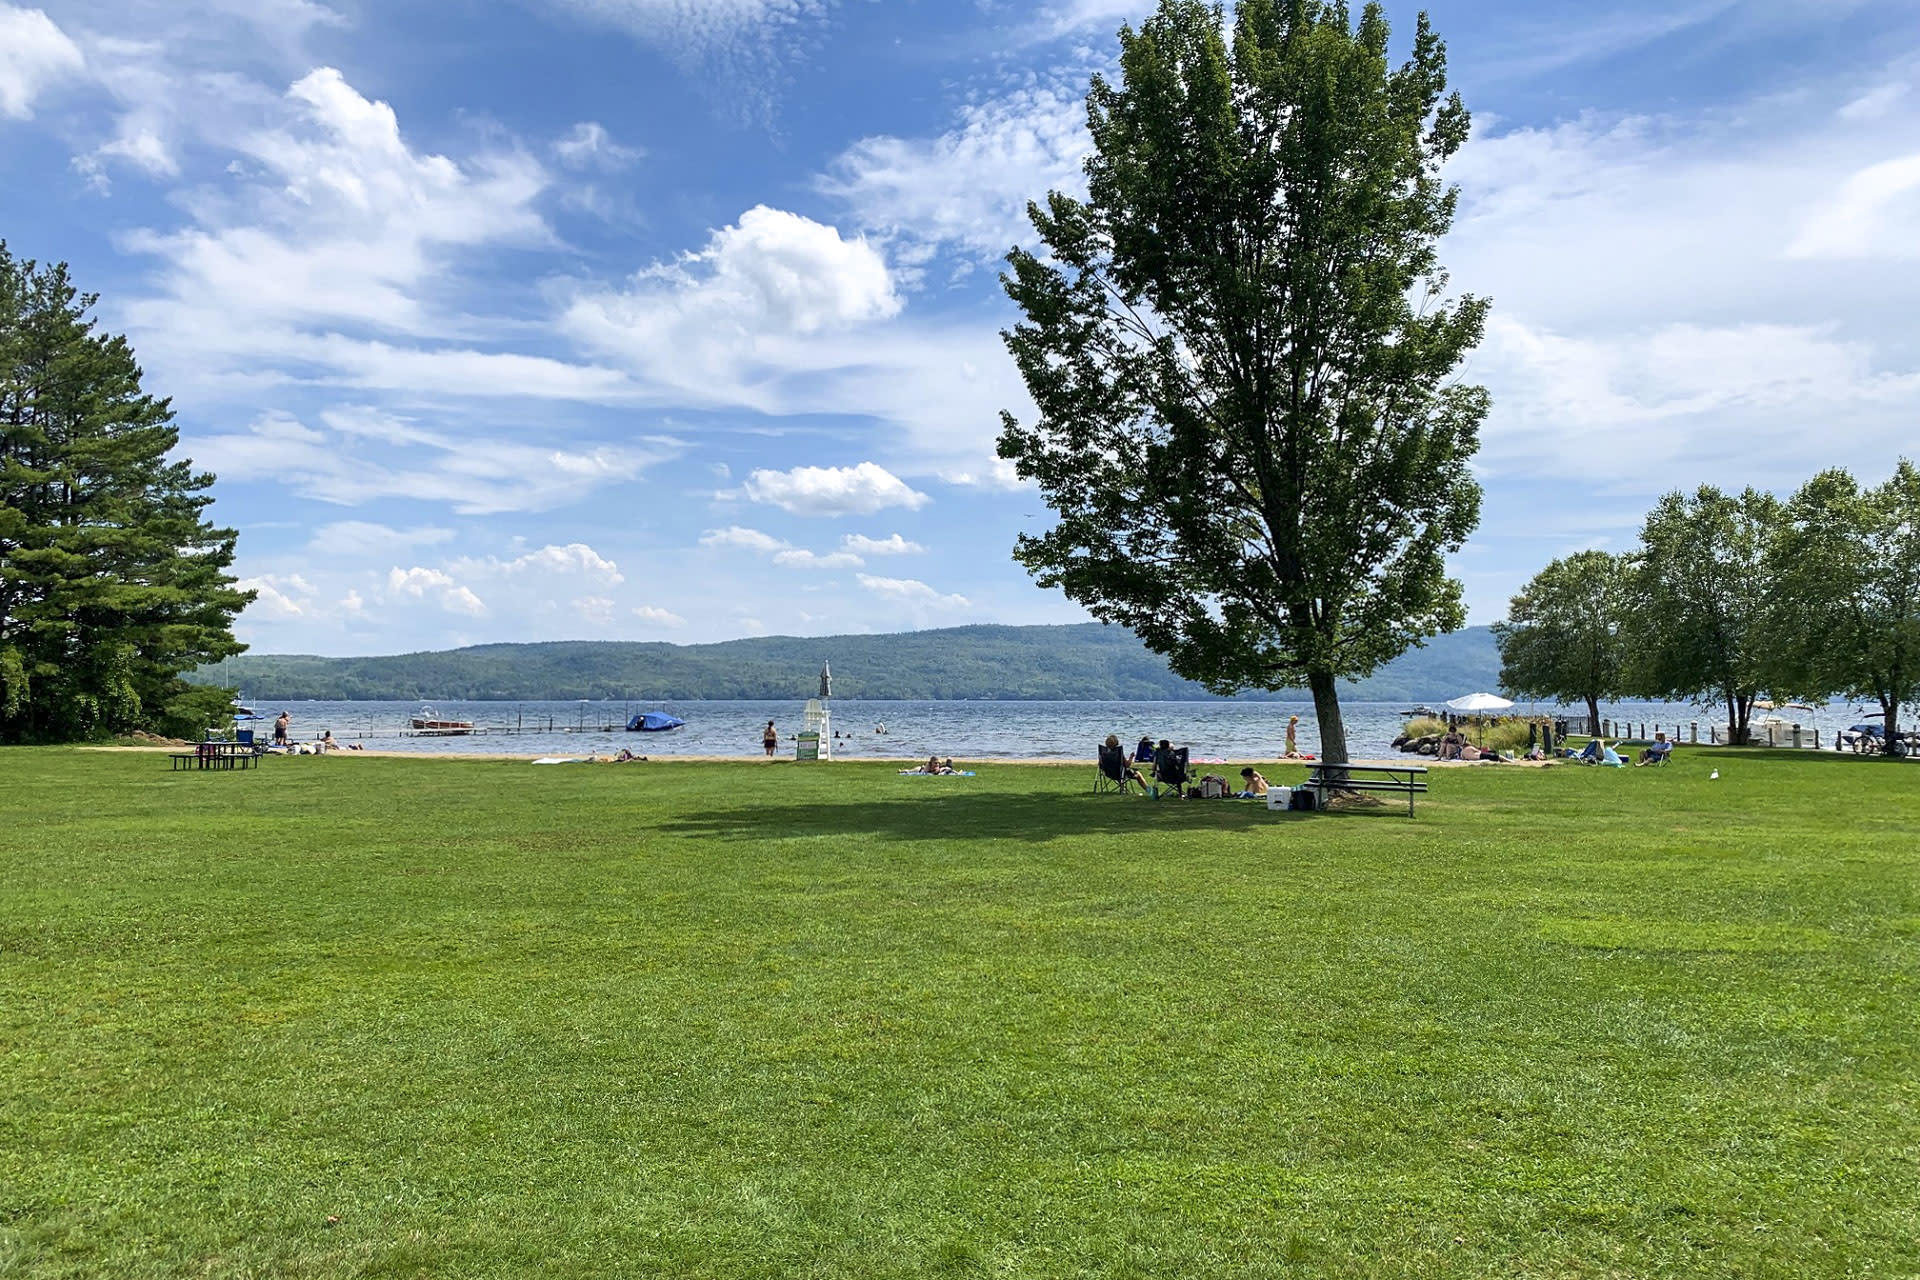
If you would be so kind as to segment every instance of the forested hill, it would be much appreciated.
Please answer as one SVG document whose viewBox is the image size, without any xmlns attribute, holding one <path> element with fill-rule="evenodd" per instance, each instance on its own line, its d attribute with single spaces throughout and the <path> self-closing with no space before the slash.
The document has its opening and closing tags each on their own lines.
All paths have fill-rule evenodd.
<svg viewBox="0 0 1920 1280">
<path fill-rule="evenodd" d="M 588 642 L 486 645 L 442 652 L 359 658 L 246 654 L 192 674 L 194 682 L 227 685 L 268 700 L 550 699 L 667 700 L 795 697 L 812 694 L 822 660 L 832 661 L 835 697 L 884 699 L 1131 700 L 1207 698 L 1202 687 L 1170 674 L 1165 663 L 1124 629 L 1093 623 L 1063 626 L 975 626 L 890 634 L 800 638 L 775 636 L 687 646 L 658 643 Z M 1496 687 L 1499 660 L 1488 629 L 1472 628 L 1433 640 L 1347 690 L 1361 700 L 1439 699 Z"/>
</svg>

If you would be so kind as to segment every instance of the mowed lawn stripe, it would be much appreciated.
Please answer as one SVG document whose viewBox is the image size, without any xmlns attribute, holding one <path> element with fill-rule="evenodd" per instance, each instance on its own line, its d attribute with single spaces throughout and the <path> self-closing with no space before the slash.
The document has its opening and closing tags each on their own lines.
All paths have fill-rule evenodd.
<svg viewBox="0 0 1920 1280">
<path fill-rule="evenodd" d="M 8 750 L 0 838 L 0 1275 L 1492 1275 L 1897 1274 L 1920 1267 L 1920 1124 L 1914 1117 L 1920 769 L 1892 762 L 1692 750 L 1661 771 L 1475 769 L 1440 772 L 1419 810 L 1295 817 L 1253 805 L 1088 795 L 1088 769 L 981 764 L 977 779 L 899 778 L 883 765 L 656 764 L 535 768 L 504 761 L 272 759 L 258 775 L 168 775 L 153 756 Z"/>
</svg>

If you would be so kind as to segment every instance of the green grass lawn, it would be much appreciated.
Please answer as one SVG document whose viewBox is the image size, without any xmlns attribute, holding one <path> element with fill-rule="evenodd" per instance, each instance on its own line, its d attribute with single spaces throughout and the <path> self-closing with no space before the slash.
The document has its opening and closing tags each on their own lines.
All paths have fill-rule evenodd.
<svg viewBox="0 0 1920 1280">
<path fill-rule="evenodd" d="M 980 765 L 978 778 L 903 778 L 868 764 L 563 766 L 357 758 L 269 760 L 258 774 L 171 774 L 156 756 L 20 749 L 0 752 L 0 1276 L 1899 1276 L 1920 1271 L 1920 767 L 1888 761 L 1685 749 L 1666 770 L 1437 771 L 1420 811 L 1294 816 L 1242 803 L 1157 803 L 1085 793 L 1091 770 Z"/>
</svg>

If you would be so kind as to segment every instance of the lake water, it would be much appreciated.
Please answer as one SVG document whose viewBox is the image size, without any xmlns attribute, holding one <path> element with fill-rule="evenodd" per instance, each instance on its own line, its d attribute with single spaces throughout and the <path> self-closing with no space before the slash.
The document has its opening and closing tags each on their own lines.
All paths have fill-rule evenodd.
<svg viewBox="0 0 1920 1280">
<path fill-rule="evenodd" d="M 1289 715 L 1300 715 L 1299 749 L 1315 752 L 1318 737 L 1310 702 L 1211 701 L 1107 702 L 882 701 L 834 699 L 831 726 L 846 737 L 832 744 L 837 758 L 952 756 L 957 759 L 1088 757 L 1110 732 L 1131 746 L 1142 734 L 1190 747 L 1193 756 L 1243 760 L 1273 759 L 1280 754 Z M 762 727 L 771 718 L 781 735 L 781 755 L 792 755 L 792 735 L 800 728 L 804 700 L 664 702 L 436 702 L 437 717 L 473 721 L 483 732 L 457 737 L 408 737 L 407 720 L 422 709 L 417 702 L 279 702 L 249 699 L 263 717 L 289 710 L 295 740 L 315 740 L 329 728 L 340 743 L 359 741 L 375 749 L 447 753 L 610 754 L 624 747 L 649 756 L 697 755 L 759 756 Z M 1384 754 L 1403 724 L 1408 703 L 1343 702 L 1350 752 L 1359 757 Z M 1688 706 L 1658 703 L 1622 703 L 1602 705 L 1603 717 L 1669 727 L 1698 722 L 1703 740 L 1716 715 Z M 1831 740 L 1831 732 L 1860 718 L 1845 704 L 1816 711 L 1784 713 Z M 663 710 L 687 720 L 686 727 L 663 733 L 627 733 L 622 726 L 641 710 Z M 271 725 L 263 721 L 254 727 L 266 737 Z M 1539 714 L 1552 714 L 1548 704 L 1536 704 Z"/>
</svg>

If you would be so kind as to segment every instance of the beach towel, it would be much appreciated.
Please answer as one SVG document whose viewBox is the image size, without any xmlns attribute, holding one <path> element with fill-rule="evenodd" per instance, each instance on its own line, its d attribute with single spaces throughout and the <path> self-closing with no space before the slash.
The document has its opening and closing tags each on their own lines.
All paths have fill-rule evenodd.
<svg viewBox="0 0 1920 1280">
<path fill-rule="evenodd" d="M 972 771 L 956 771 L 949 773 L 930 774 L 925 769 L 916 768 L 896 771 L 902 776 L 932 776 L 955 777 L 973 777 L 977 775 Z"/>
</svg>

